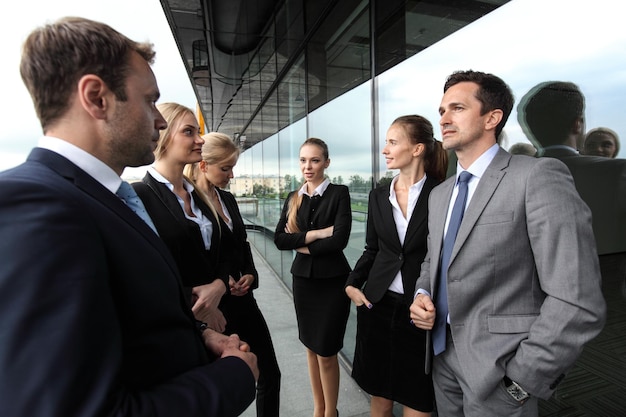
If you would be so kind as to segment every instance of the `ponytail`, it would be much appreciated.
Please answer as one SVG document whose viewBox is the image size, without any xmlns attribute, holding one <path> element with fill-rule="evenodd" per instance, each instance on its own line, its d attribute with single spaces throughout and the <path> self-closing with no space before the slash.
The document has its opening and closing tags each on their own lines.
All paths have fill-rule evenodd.
<svg viewBox="0 0 626 417">
<path fill-rule="evenodd" d="M 297 190 L 292 196 L 288 202 L 287 219 L 287 227 L 291 233 L 301 232 L 297 224 L 297 213 L 302 203 L 303 197 Z"/>
<path fill-rule="evenodd" d="M 439 182 L 445 181 L 448 167 L 448 154 L 443 148 L 442 142 L 435 140 L 432 143 L 432 151 L 425 160 L 425 171 L 427 175 L 434 178 Z"/>
</svg>

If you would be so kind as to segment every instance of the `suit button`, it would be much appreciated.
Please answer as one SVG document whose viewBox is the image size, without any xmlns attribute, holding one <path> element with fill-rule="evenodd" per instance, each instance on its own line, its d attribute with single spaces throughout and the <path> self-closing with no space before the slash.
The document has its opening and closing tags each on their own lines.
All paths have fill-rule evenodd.
<svg viewBox="0 0 626 417">
<path fill-rule="evenodd" d="M 403 256 L 401 253 L 398 258 L 401 262 L 403 260 Z"/>
</svg>

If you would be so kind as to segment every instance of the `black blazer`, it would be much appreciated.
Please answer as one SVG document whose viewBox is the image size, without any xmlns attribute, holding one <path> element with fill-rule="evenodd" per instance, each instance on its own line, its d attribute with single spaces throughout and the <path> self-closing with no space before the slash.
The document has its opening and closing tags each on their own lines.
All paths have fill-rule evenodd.
<svg viewBox="0 0 626 417">
<path fill-rule="evenodd" d="M 223 280 L 228 291 L 229 287 L 227 266 L 220 260 L 220 225 L 210 209 L 194 190 L 192 193 L 192 197 L 205 216 L 213 223 L 213 231 L 211 239 L 211 249 L 206 251 L 199 227 L 196 223 L 186 218 L 184 212 L 175 195 L 167 186 L 153 178 L 150 174 L 146 173 L 142 181 L 133 183 L 133 187 L 143 202 L 158 231 L 159 235 L 167 245 L 180 271 L 183 284 L 186 288 L 186 295 L 191 296 L 191 288 L 197 286 L 210 283 L 219 278 Z"/>
<path fill-rule="evenodd" d="M 592 223 L 597 246 L 597 250 L 600 255 L 626 252 L 626 160 L 600 157 L 579 155 L 575 151 L 562 148 L 547 148 L 542 156 L 559 159 L 567 165 L 574 179 L 576 188 L 582 198 L 592 211 Z"/>
<path fill-rule="evenodd" d="M 211 364 L 192 315 L 183 299 L 177 268 L 167 248 L 151 229 L 116 196 L 67 159 L 51 151 L 35 148 L 23 165 L 0 174 L 0 355 L 0 413 L 3 417 L 84 416 L 146 416 L 164 415 L 209 416 L 239 415 L 255 397 L 255 383 L 251 371 L 240 358 L 229 358 Z"/>
<path fill-rule="evenodd" d="M 302 204 L 297 214 L 297 224 L 301 231 L 297 233 L 285 233 L 284 229 L 287 223 L 287 212 L 289 200 L 297 196 L 297 191 L 291 192 L 285 202 L 275 233 L 274 242 L 279 250 L 293 250 L 305 246 L 305 235 L 308 230 L 321 229 L 333 225 L 334 229 L 333 236 L 323 239 L 319 239 L 308 245 L 310 255 L 297 252 L 291 268 L 292 275 L 314 278 L 329 278 L 348 274 L 351 270 L 347 260 L 342 251 L 347 245 L 351 229 L 352 218 L 349 193 L 347 186 L 330 184 L 321 198 L 318 196 L 311 198 L 304 194 Z"/>
<path fill-rule="evenodd" d="M 393 216 L 392 206 L 389 200 L 390 185 L 379 187 L 371 191 L 369 199 L 365 250 L 355 266 L 346 283 L 360 289 L 365 285 L 363 291 L 366 297 L 373 303 L 379 302 L 391 284 L 397 273 L 401 270 L 404 290 L 404 298 L 408 306 L 412 303 L 415 290 L 415 284 L 420 272 L 421 264 L 427 252 L 428 220 L 428 199 L 430 192 L 439 182 L 435 179 L 427 177 L 411 217 L 405 237 L 404 245 L 401 245 Z"/>
<path fill-rule="evenodd" d="M 243 275 L 249 274 L 253 275 L 255 279 L 251 286 L 251 289 L 258 288 L 258 273 L 255 267 L 249 242 L 248 241 L 244 222 L 235 198 L 230 192 L 216 188 L 230 215 L 233 225 L 232 233 L 226 224 L 222 222 L 222 248 L 220 251 L 222 261 L 230 265 L 229 273 L 237 280 Z"/>
</svg>

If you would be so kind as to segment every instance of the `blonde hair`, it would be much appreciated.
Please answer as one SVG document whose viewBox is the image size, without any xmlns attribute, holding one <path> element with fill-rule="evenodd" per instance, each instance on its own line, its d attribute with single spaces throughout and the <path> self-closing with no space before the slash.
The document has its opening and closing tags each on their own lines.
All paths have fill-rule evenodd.
<svg viewBox="0 0 626 417">
<path fill-rule="evenodd" d="M 297 224 L 297 213 L 302 203 L 303 198 L 301 194 L 296 191 L 292 196 L 288 203 L 287 216 L 287 226 L 292 233 L 301 231 Z M 327 144 L 322 140 L 318 138 L 307 138 L 301 146 L 300 149 L 306 145 L 313 145 L 317 146 L 321 148 L 324 160 L 329 160 L 329 153 Z"/>
<path fill-rule="evenodd" d="M 194 111 L 187 107 L 177 103 L 169 102 L 157 104 L 157 108 L 167 122 L 167 127 L 160 131 L 159 139 L 154 153 L 157 160 L 163 156 L 172 139 L 172 137 L 178 128 L 179 120 L 186 115 L 191 115 L 196 118 Z M 219 222 L 219 216 L 215 208 L 206 194 L 197 186 L 194 175 L 188 175 L 186 166 L 183 175 L 185 180 L 192 184 L 197 194 L 208 207 L 217 220 L 218 229 L 221 234 L 221 226 Z"/>
<path fill-rule="evenodd" d="M 194 111 L 187 107 L 177 103 L 169 102 L 157 104 L 157 108 L 167 122 L 167 127 L 160 131 L 159 138 L 154 154 L 156 159 L 160 159 L 164 154 L 171 141 L 172 137 L 179 125 L 179 121 L 183 116 L 188 115 L 195 117 Z"/>
<path fill-rule="evenodd" d="M 213 165 L 235 156 L 238 158 L 241 152 L 239 147 L 232 141 L 228 135 L 217 132 L 210 132 L 202 136 L 205 142 L 202 147 L 202 160 L 211 165 Z M 198 177 L 200 169 L 199 167 L 200 163 L 198 161 L 197 163 L 185 165 L 184 174 L 195 182 Z"/>
</svg>

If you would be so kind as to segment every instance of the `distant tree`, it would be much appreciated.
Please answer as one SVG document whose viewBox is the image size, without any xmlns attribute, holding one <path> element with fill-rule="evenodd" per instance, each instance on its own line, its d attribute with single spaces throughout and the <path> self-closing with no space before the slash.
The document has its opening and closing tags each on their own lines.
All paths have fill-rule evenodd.
<svg viewBox="0 0 626 417">
<path fill-rule="evenodd" d="M 298 182 L 296 176 L 293 176 L 287 173 L 284 177 L 284 182 L 283 187 L 281 191 L 283 193 L 287 193 L 297 188 L 298 184 Z"/>
<path fill-rule="evenodd" d="M 253 195 L 256 195 L 257 197 L 261 196 L 265 196 L 267 194 L 274 194 L 275 192 L 276 191 L 272 188 L 261 184 L 254 184 L 253 187 Z"/>
<path fill-rule="evenodd" d="M 348 186 L 351 192 L 362 193 L 367 193 L 369 190 L 368 182 L 364 178 L 357 174 L 350 176 L 349 181 L 350 181 Z"/>
<path fill-rule="evenodd" d="M 391 184 L 394 174 L 392 171 L 387 171 L 383 177 L 381 177 L 377 183 L 377 187 L 384 186 Z"/>
</svg>

